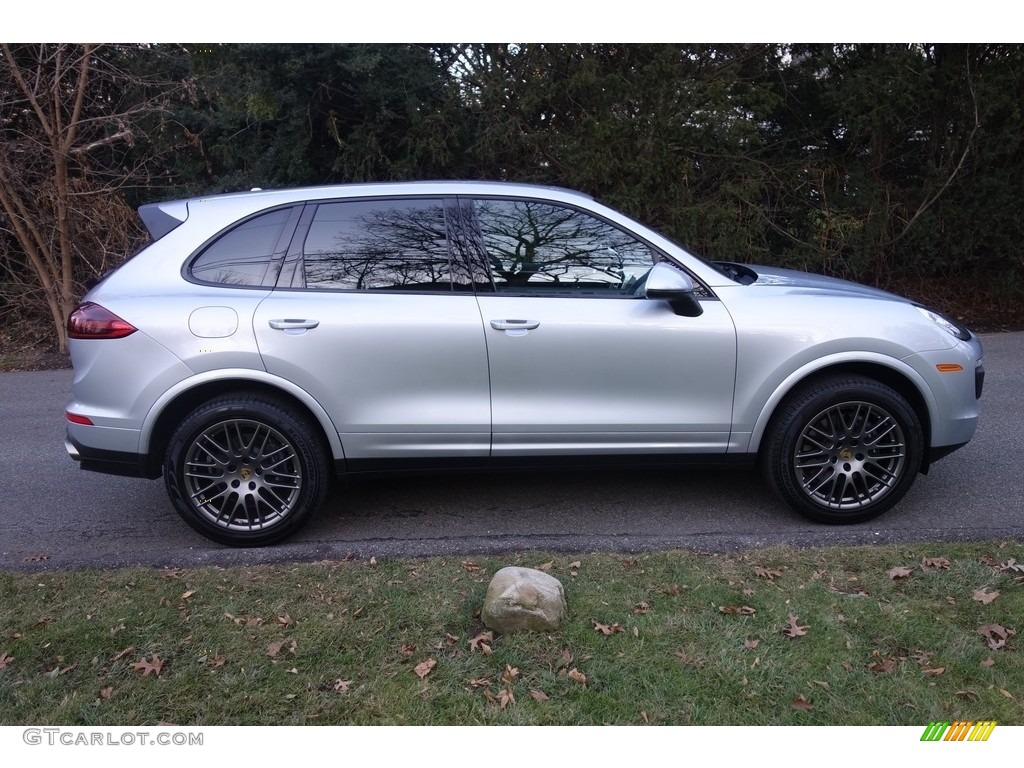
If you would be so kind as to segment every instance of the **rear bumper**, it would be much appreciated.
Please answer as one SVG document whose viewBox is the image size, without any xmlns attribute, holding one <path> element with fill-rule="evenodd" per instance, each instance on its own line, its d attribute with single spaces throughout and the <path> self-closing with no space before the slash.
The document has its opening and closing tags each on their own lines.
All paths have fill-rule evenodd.
<svg viewBox="0 0 1024 768">
<path fill-rule="evenodd" d="M 108 474 L 153 479 L 160 476 L 160 472 L 151 468 L 148 456 L 134 453 L 101 449 L 85 446 L 81 444 L 69 435 L 65 441 L 65 448 L 70 458 L 79 463 L 80 469 Z"/>
</svg>

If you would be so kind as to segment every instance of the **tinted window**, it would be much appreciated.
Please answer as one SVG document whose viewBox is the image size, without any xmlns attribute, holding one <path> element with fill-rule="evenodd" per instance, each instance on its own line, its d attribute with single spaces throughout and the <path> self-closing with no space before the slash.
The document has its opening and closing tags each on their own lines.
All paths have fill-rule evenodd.
<svg viewBox="0 0 1024 768">
<path fill-rule="evenodd" d="M 375 290 L 384 291 L 407 290 L 452 290 L 452 283 L 443 202 L 438 200 L 404 200 L 400 201 L 356 201 L 322 204 L 318 207 L 305 240 L 302 271 L 305 287 L 328 290 Z"/>
<path fill-rule="evenodd" d="M 651 248 L 628 233 L 588 214 L 570 208 L 539 202 L 504 200 L 487 201 L 477 200 L 474 205 L 486 255 L 497 291 L 533 294 L 619 296 L 636 294 L 658 257 Z"/>
<path fill-rule="evenodd" d="M 208 247 L 191 265 L 191 275 L 200 280 L 221 284 L 243 286 L 258 286 L 272 283 L 274 275 L 268 274 L 288 222 L 293 209 L 287 208 L 260 215 L 248 220 L 225 234 Z M 288 237 L 293 227 L 288 227 Z M 285 242 L 280 248 L 287 247 Z"/>
</svg>

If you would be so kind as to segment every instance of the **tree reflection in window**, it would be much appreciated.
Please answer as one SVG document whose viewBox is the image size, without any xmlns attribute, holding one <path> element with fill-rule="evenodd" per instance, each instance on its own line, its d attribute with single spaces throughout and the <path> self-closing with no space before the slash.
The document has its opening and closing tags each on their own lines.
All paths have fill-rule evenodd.
<svg viewBox="0 0 1024 768">
<path fill-rule="evenodd" d="M 574 209 L 536 202 L 504 200 L 477 200 L 474 205 L 497 291 L 510 291 L 543 289 L 543 293 L 632 295 L 656 261 L 655 252 L 627 232 Z"/>
<path fill-rule="evenodd" d="M 452 287 L 443 203 L 436 200 L 409 200 L 405 201 L 354 201 L 319 205 L 304 245 L 304 273 L 306 287 L 327 290 L 435 290 L 450 291 Z"/>
</svg>

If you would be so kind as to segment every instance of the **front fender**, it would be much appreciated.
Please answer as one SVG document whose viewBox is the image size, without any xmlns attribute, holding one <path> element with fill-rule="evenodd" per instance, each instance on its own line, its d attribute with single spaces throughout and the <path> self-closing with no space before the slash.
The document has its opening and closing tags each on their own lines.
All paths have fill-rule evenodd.
<svg viewBox="0 0 1024 768">
<path fill-rule="evenodd" d="M 906 362 L 883 354 L 859 351 L 850 351 L 820 357 L 804 364 L 789 373 L 775 383 L 768 397 L 760 402 L 747 404 L 744 408 L 756 413 L 748 442 L 741 452 L 754 453 L 758 451 L 762 439 L 773 414 L 786 397 L 811 377 L 844 367 L 872 365 L 883 367 L 904 378 L 916 389 L 927 409 L 929 424 L 934 424 L 938 414 L 938 406 L 926 381 L 920 372 Z M 745 409 L 737 403 L 736 414 Z"/>
</svg>

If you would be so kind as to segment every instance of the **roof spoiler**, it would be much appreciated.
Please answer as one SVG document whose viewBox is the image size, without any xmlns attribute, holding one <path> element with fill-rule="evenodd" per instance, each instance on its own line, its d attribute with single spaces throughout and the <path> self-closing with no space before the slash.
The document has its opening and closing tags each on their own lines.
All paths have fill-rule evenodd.
<svg viewBox="0 0 1024 768">
<path fill-rule="evenodd" d="M 138 210 L 139 215 L 153 239 L 158 240 L 184 222 L 188 216 L 187 201 L 177 200 L 143 205 Z"/>
</svg>

